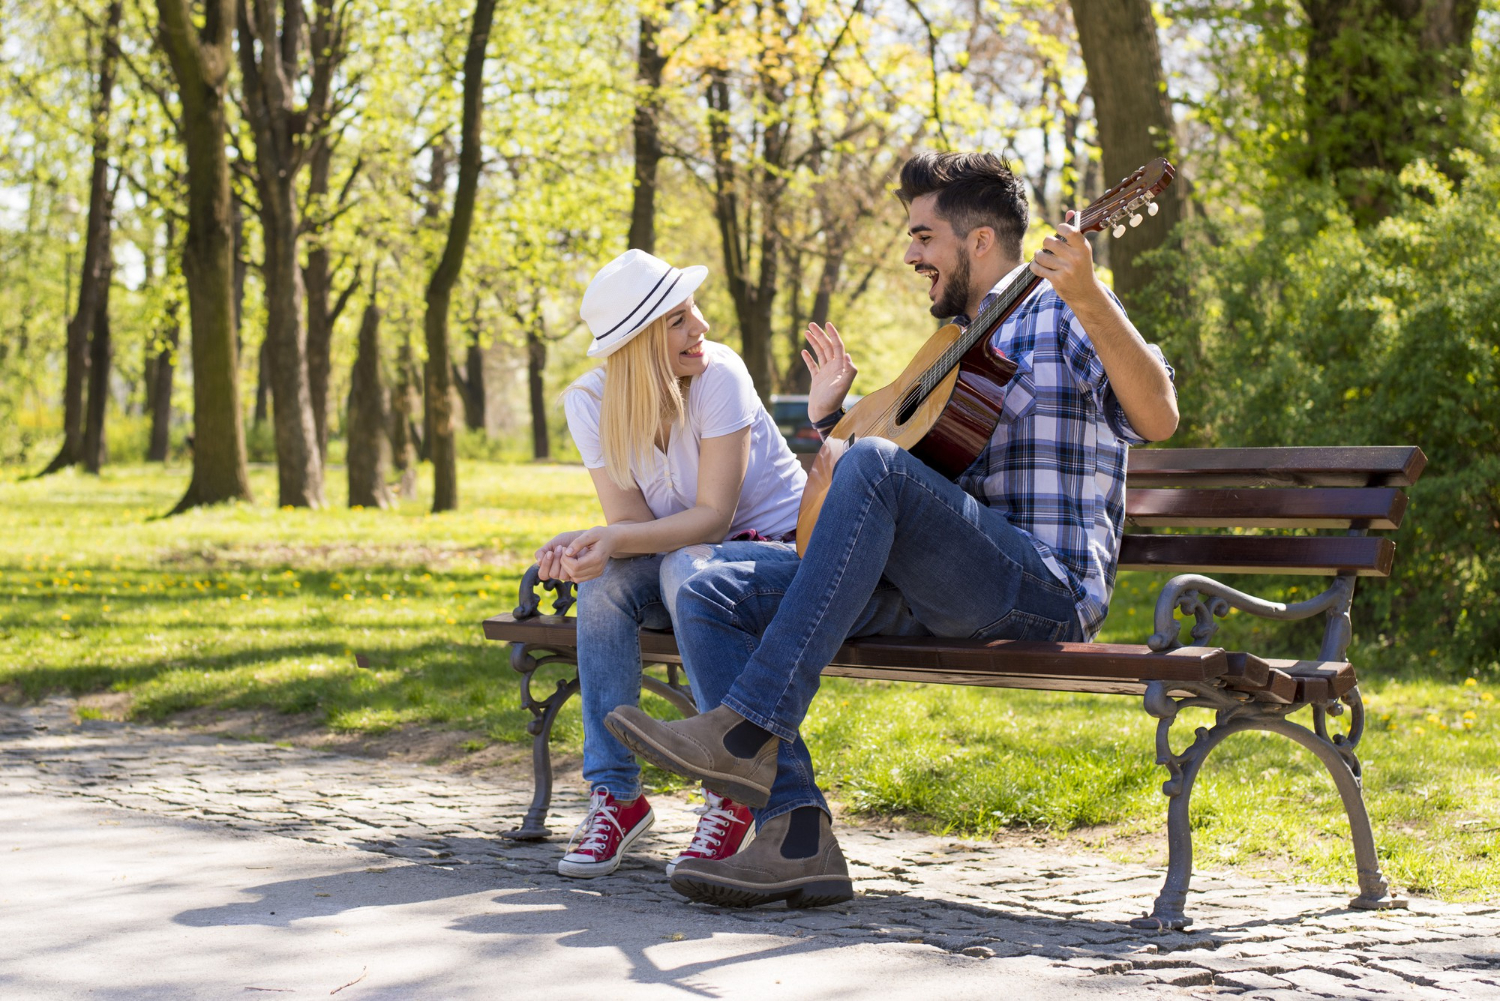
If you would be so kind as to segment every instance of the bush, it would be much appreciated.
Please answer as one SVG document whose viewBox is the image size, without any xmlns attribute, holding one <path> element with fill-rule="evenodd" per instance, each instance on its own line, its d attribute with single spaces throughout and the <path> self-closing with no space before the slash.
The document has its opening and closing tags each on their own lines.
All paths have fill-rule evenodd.
<svg viewBox="0 0 1500 1001">
<path fill-rule="evenodd" d="M 1299 444 L 1420 445 L 1430 460 L 1399 534 L 1395 575 L 1389 581 L 1361 581 L 1355 639 L 1378 664 L 1427 666 L 1449 674 L 1500 670 L 1500 349 L 1500 234 L 1489 224 L 1500 197 L 1500 167 L 1460 153 L 1468 174 L 1461 186 L 1423 163 L 1401 173 L 1401 199 L 1395 213 L 1372 227 L 1357 228 L 1334 190 L 1314 186 L 1288 192 L 1264 207 L 1260 226 L 1239 234 L 1204 226 L 1187 230 L 1186 250 L 1159 252 L 1159 293 L 1138 315 L 1179 368 L 1187 443 L 1245 446 Z"/>
</svg>

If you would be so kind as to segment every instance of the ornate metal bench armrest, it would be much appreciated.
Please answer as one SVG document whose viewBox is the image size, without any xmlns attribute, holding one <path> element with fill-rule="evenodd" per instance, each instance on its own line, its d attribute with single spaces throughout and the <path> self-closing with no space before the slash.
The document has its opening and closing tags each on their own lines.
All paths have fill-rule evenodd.
<svg viewBox="0 0 1500 1001">
<path fill-rule="evenodd" d="M 1355 578 L 1351 575 L 1337 576 L 1325 591 L 1305 601 L 1289 604 L 1269 601 L 1240 591 L 1209 577 L 1196 574 L 1184 574 L 1173 578 L 1164 585 L 1156 604 L 1153 635 L 1147 641 L 1150 648 L 1159 652 L 1180 648 L 1180 625 L 1175 616 L 1177 610 L 1193 617 L 1192 645 L 1206 645 L 1220 627 L 1216 619 L 1226 616 L 1232 607 L 1260 617 L 1283 620 L 1301 620 L 1325 612 L 1327 621 L 1320 657 L 1324 660 L 1338 661 L 1343 659 L 1352 636 L 1349 612 L 1354 592 Z"/>
<path fill-rule="evenodd" d="M 534 564 L 525 571 L 519 590 L 519 602 L 512 614 L 516 620 L 534 617 L 540 614 L 540 604 L 544 597 L 537 592 L 538 587 L 555 593 L 553 600 L 553 614 L 562 615 L 575 603 L 574 585 L 570 582 L 555 580 L 541 580 L 539 576 L 539 565 Z"/>
</svg>

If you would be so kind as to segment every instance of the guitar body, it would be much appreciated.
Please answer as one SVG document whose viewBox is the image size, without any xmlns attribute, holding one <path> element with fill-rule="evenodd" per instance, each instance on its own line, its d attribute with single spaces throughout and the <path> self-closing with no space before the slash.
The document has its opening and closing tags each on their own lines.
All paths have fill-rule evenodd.
<svg viewBox="0 0 1500 1001">
<path fill-rule="evenodd" d="M 905 415 L 911 397 L 918 392 L 923 373 L 958 342 L 962 329 L 950 323 L 931 336 L 897 380 L 858 401 L 833 429 L 810 469 L 799 512 L 797 538 L 799 556 L 805 552 L 831 482 L 835 465 L 849 446 L 860 438 L 877 437 L 891 440 L 943 475 L 953 480 L 980 456 L 997 425 L 1006 386 L 1016 370 L 1016 364 L 991 347 L 989 339 L 980 340 L 963 355 L 958 365 Z"/>
<path fill-rule="evenodd" d="M 1027 270 L 1021 270 L 965 330 L 948 324 L 930 337 L 896 381 L 861 400 L 836 424 L 810 469 L 799 512 L 796 540 L 799 555 L 805 554 L 832 481 L 835 466 L 849 446 L 861 438 L 873 436 L 891 440 L 949 479 L 956 479 L 981 454 L 999 422 L 1006 387 L 1018 366 L 990 346 L 1002 323 L 1041 280 Z M 1086 234 L 1112 227 L 1116 237 L 1143 221 L 1142 209 L 1155 216 L 1154 198 L 1171 182 L 1176 170 L 1164 158 L 1157 158 L 1109 189 L 1074 220 L 1078 229 Z"/>
</svg>

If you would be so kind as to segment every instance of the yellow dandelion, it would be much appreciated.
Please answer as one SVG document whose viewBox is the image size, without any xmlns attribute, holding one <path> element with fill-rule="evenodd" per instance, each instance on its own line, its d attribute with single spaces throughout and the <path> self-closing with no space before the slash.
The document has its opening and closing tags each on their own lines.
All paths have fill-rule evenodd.
<svg viewBox="0 0 1500 1001">
<path fill-rule="evenodd" d="M 1468 710 L 1463 713 L 1463 718 L 1467 720 L 1472 720 L 1477 719 L 1477 714 L 1472 710 Z"/>
<path fill-rule="evenodd" d="M 1420 726 L 1415 726 L 1411 729 L 1413 733 L 1419 735 L 1425 735 L 1425 729 Z"/>
<path fill-rule="evenodd" d="M 1478 684 L 1477 678 L 1469 677 L 1464 682 L 1464 687 L 1476 687 Z"/>
<path fill-rule="evenodd" d="M 67 621 L 71 619 L 71 615 L 67 613 L 63 613 L 60 618 L 64 621 Z"/>
<path fill-rule="evenodd" d="M 1485 692 L 1480 695 L 1481 701 L 1490 702 L 1494 700 L 1494 695 L 1490 692 Z"/>
<path fill-rule="evenodd" d="M 343 600 L 348 601 L 353 601 L 354 597 L 352 593 L 345 593 L 343 596 Z"/>
</svg>

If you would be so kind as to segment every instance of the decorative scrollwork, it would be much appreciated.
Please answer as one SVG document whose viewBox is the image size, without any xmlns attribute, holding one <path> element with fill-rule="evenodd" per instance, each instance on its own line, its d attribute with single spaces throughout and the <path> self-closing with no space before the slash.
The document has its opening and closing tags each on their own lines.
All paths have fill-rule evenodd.
<svg viewBox="0 0 1500 1001">
<path fill-rule="evenodd" d="M 537 587 L 556 593 L 553 599 L 553 614 L 561 616 L 575 603 L 574 585 L 570 582 L 557 580 L 540 580 L 539 565 L 534 564 L 524 573 L 519 592 L 519 602 L 512 614 L 515 619 L 519 620 L 533 617 L 539 614 L 542 596 L 537 593 Z"/>
<path fill-rule="evenodd" d="M 1232 608 L 1265 618 L 1284 620 L 1301 620 L 1326 611 L 1328 615 L 1323 651 L 1323 659 L 1340 660 L 1349 643 L 1348 610 L 1353 594 L 1354 580 L 1352 576 L 1337 576 L 1328 589 L 1308 600 L 1291 604 L 1273 602 L 1239 591 L 1211 578 L 1195 574 L 1185 574 L 1170 579 L 1159 594 L 1155 613 L 1154 632 L 1147 641 L 1151 649 L 1161 652 L 1182 647 L 1176 611 L 1193 616 L 1195 621 L 1191 633 L 1194 645 L 1205 645 L 1218 629 L 1217 619 L 1227 616 Z"/>
<path fill-rule="evenodd" d="M 1365 708 L 1358 688 L 1354 688 L 1336 701 L 1312 707 L 1314 730 L 1319 737 L 1334 746 L 1347 761 L 1351 770 L 1357 778 L 1361 775 L 1360 765 L 1355 753 L 1362 737 L 1365 726 Z M 1327 726 L 1327 716 L 1343 716 L 1346 705 L 1349 709 L 1346 732 L 1330 735 Z"/>
</svg>

